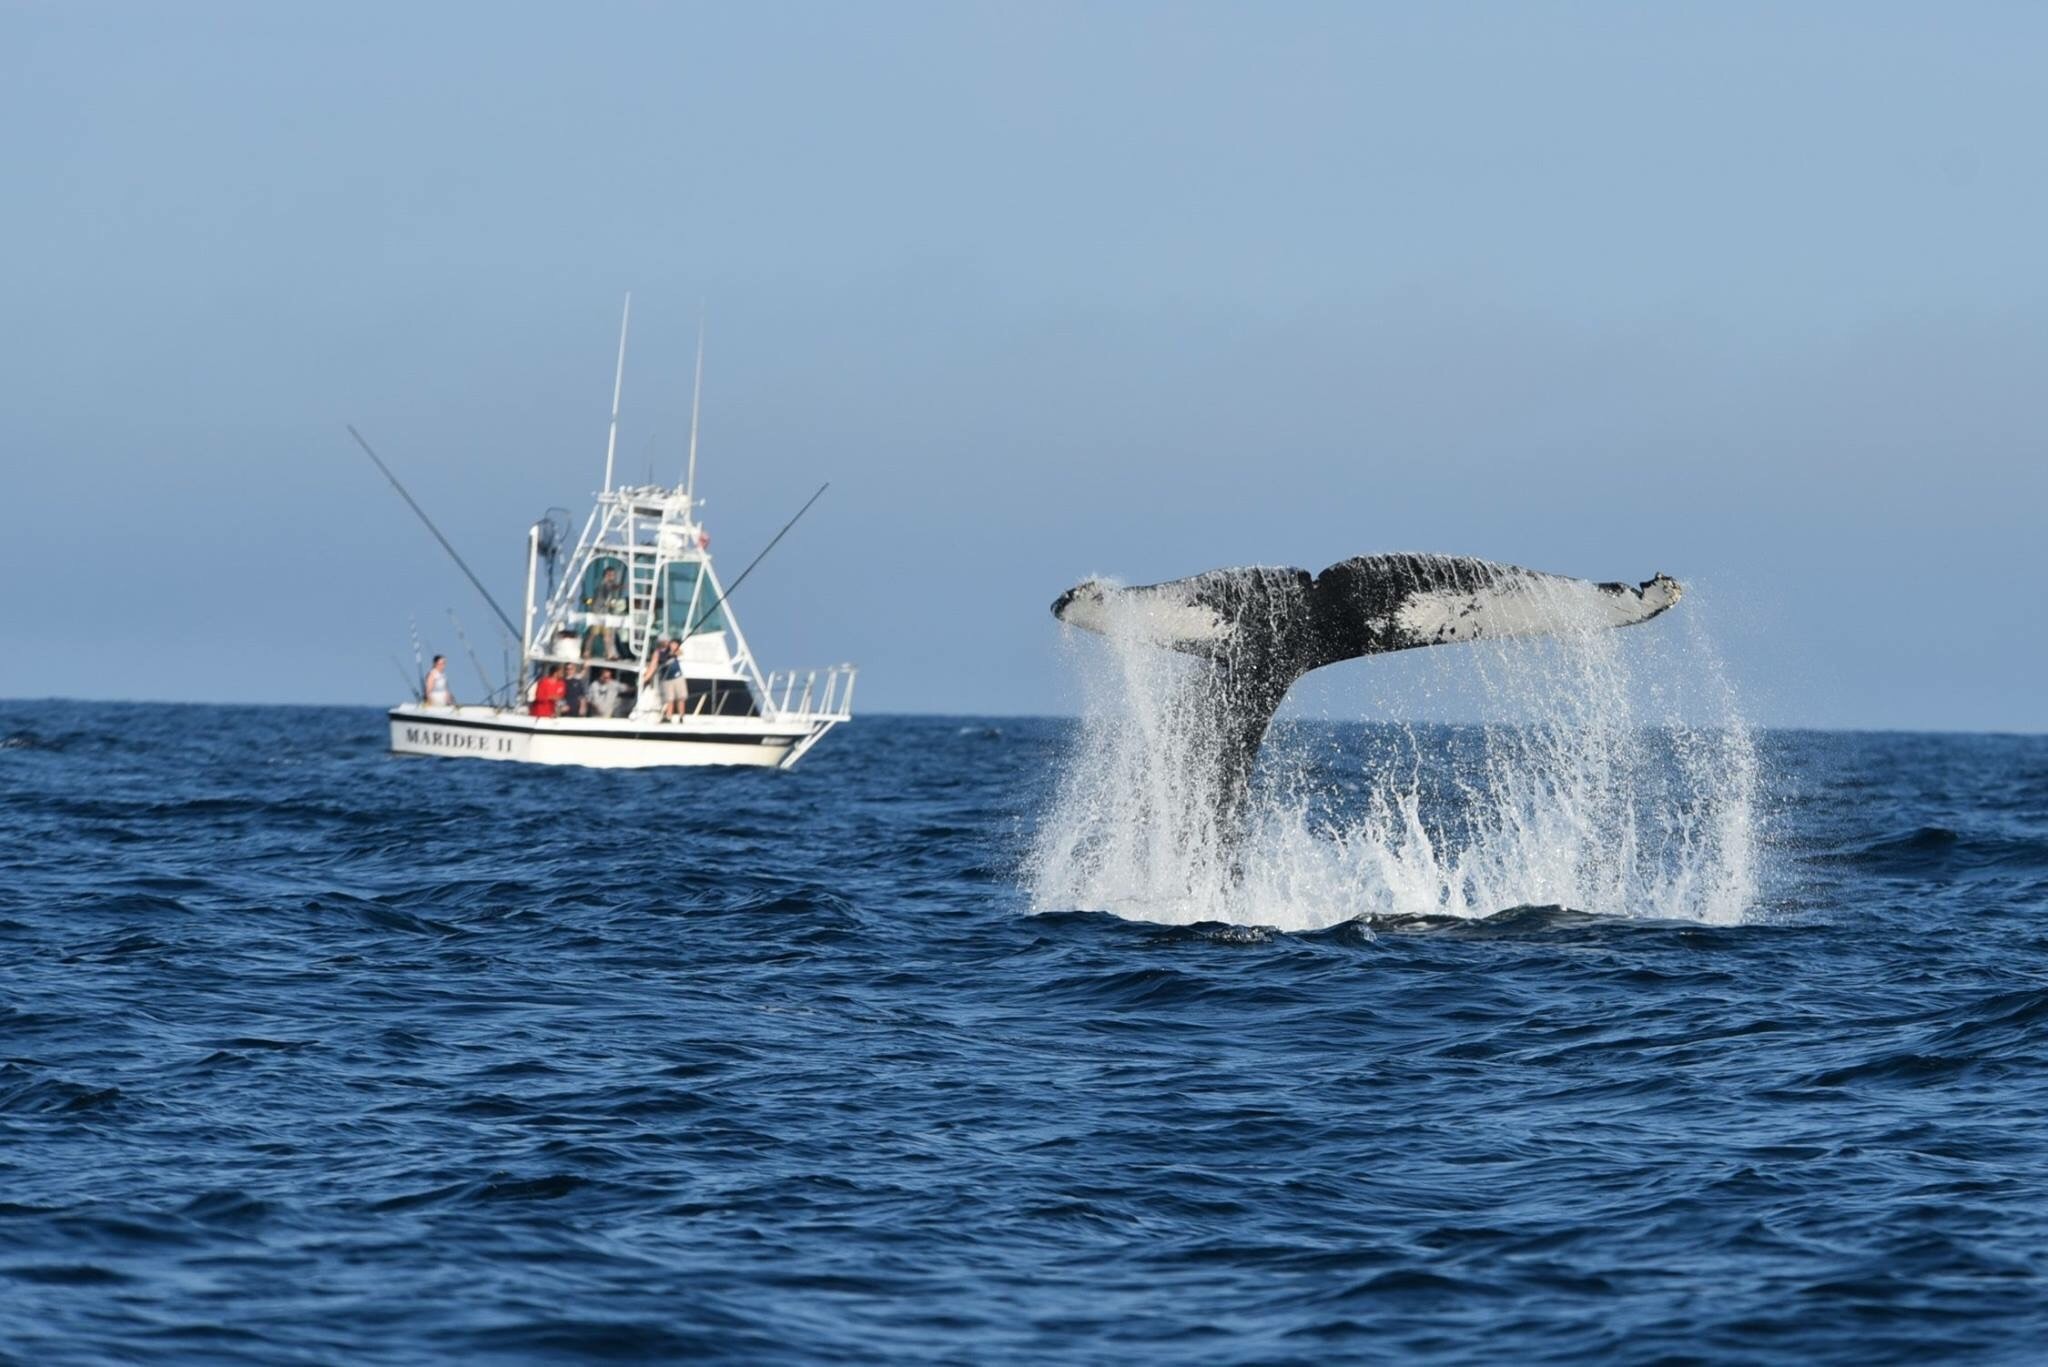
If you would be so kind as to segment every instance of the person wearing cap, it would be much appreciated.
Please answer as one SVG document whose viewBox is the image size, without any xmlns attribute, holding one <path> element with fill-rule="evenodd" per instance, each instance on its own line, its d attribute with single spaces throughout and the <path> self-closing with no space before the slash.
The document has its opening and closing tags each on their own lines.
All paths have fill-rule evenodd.
<svg viewBox="0 0 2048 1367">
<path fill-rule="evenodd" d="M 654 680 L 658 682 L 662 704 L 661 721 L 678 720 L 684 715 L 688 700 L 688 686 L 682 670 L 680 638 L 671 638 L 662 642 L 642 681 Z"/>
</svg>

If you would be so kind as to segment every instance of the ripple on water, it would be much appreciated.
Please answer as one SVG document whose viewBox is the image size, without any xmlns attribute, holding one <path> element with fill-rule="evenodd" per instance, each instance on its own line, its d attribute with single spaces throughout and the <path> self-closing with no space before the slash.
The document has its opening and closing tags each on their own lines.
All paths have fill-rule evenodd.
<svg viewBox="0 0 2048 1367">
<path fill-rule="evenodd" d="M 1037 832 L 1062 820 L 1054 773 L 1078 733 L 1058 722 L 860 721 L 788 775 L 554 773 L 384 757 L 374 710 L 104 708 L 0 703 L 0 805 L 0 1343 L 21 1361 L 878 1360 L 2021 1360 L 2048 1335 L 2048 868 L 2048 743 L 2016 738 L 1761 735 L 1756 763 L 1789 798 L 1754 823 L 1757 917 L 1709 925 L 1695 893 L 1608 868 L 1486 858 L 1446 901 L 1463 830 L 1420 823 L 1433 848 L 1357 839 L 1385 744 L 1458 735 L 1298 723 L 1310 793 L 1275 788 L 1281 874 L 1250 860 L 1239 903 L 1145 875 L 1143 918 L 1048 897 Z M 1619 814 L 1603 807 L 1562 848 L 1586 856 Z"/>
</svg>

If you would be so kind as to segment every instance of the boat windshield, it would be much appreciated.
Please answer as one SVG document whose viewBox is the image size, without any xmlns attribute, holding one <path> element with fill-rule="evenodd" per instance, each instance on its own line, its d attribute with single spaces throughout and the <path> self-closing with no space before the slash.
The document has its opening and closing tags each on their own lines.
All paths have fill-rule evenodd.
<svg viewBox="0 0 2048 1367">
<path fill-rule="evenodd" d="M 709 575 L 701 573 L 703 566 L 696 562 L 672 562 L 667 566 L 665 591 L 657 608 L 658 634 L 663 637 L 681 637 L 687 629 L 694 628 L 693 634 L 705 634 L 725 631 L 726 625 L 722 604 L 718 603 L 718 591 Z"/>
</svg>

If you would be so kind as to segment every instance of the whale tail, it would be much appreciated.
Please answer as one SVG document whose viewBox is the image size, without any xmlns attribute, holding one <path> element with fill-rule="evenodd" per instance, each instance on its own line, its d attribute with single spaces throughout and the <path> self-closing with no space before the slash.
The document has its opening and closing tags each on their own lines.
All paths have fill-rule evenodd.
<svg viewBox="0 0 2048 1367">
<path fill-rule="evenodd" d="M 1477 640 L 1566 635 L 1644 622 L 1671 608 L 1683 594 L 1680 584 L 1661 573 L 1638 585 L 1590 582 L 1471 558 L 1399 553 L 1350 558 L 1313 575 L 1301 569 L 1264 567 L 1222 569 L 1160 584 L 1125 588 L 1090 579 L 1059 596 L 1051 610 L 1063 623 L 1204 658 L 1213 670 L 1199 697 L 1206 714 L 1196 742 L 1212 750 L 1224 829 L 1232 829 L 1248 793 L 1252 766 L 1273 716 L 1294 681 L 1315 668 L 1368 655 Z"/>
</svg>

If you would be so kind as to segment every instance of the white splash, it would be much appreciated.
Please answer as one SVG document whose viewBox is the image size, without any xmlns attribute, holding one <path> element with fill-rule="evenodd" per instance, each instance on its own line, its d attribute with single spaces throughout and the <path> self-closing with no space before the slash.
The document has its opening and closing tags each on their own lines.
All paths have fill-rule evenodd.
<svg viewBox="0 0 2048 1367">
<path fill-rule="evenodd" d="M 1554 905 L 1596 914 L 1728 924 L 1745 920 L 1757 898 L 1758 764 L 1753 740 L 1690 602 L 1680 614 L 1622 632 L 1576 627 L 1548 639 L 1483 641 L 1377 657 L 1309 675 L 1294 692 L 1325 696 L 1328 719 L 1369 723 L 1335 727 L 1279 721 L 1268 738 L 1245 837 L 1232 844 L 1219 833 L 1203 710 L 1193 702 L 1211 666 L 1146 643 L 1146 623 L 1110 623 L 1101 637 L 1067 633 L 1084 661 L 1084 725 L 1028 859 L 1027 880 L 1034 910 L 1089 909 L 1168 924 L 1212 921 L 1310 931 L 1362 917 L 1419 914 L 1479 917 L 1517 906 Z M 1476 718 L 1458 727 L 1380 720 L 1434 711 Z M 1567 622 L 1575 603 L 1561 596 L 1554 606 Z"/>
</svg>

